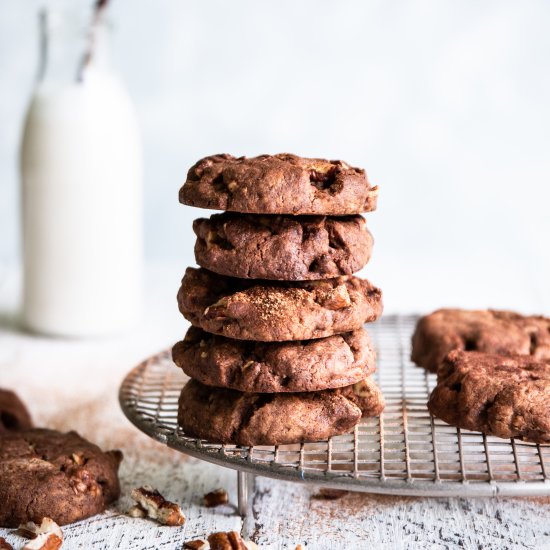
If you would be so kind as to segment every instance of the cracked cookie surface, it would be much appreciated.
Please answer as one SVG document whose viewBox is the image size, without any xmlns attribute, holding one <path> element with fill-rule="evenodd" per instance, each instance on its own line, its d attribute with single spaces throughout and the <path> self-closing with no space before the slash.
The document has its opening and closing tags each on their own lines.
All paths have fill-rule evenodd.
<svg viewBox="0 0 550 550">
<path fill-rule="evenodd" d="M 200 218 L 194 221 L 193 228 L 197 236 L 195 255 L 197 263 L 203 267 L 220 274 L 243 278 L 283 280 L 314 280 L 352 274 L 362 268 L 370 259 L 374 239 L 367 229 L 365 220 L 360 216 L 335 217 L 315 216 L 265 216 L 225 213 L 214 215 L 209 219 Z"/>
<path fill-rule="evenodd" d="M 454 349 L 469 351 L 477 351 L 505 355 L 528 355 L 537 360 L 550 360 L 550 319 L 542 316 L 524 316 L 510 311 L 482 310 L 441 309 L 419 319 L 412 340 L 412 361 L 432 372 L 436 372 L 447 353 Z"/>
<path fill-rule="evenodd" d="M 62 433 L 46 429 L 32 429 L 23 431 L 0 434 L 0 527 L 15 527 L 30 520 L 39 524 L 44 517 L 49 517 L 61 526 L 103 512 L 106 506 L 118 498 L 120 491 L 117 471 L 122 458 L 120 451 L 102 452 L 100 448 L 84 439 L 75 432 Z"/>
<path fill-rule="evenodd" d="M 516 438 L 537 443 L 550 443 L 550 362 L 537 361 L 528 356 L 506 356 L 477 352 L 467 352 L 455 350 L 448 354 L 438 371 L 438 383 L 431 395 L 428 404 L 430 412 L 451 425 L 504 438 Z"/>
<path fill-rule="evenodd" d="M 342 161 L 298 157 L 292 154 L 263 155 L 251 158 L 237 157 L 227 154 L 218 154 L 201 159 L 189 170 L 186 181 L 179 193 L 180 203 L 197 207 L 245 213 L 274 214 L 294 214 L 348 215 L 376 210 L 378 188 L 371 186 L 363 169 L 353 167 Z"/>
<path fill-rule="evenodd" d="M 173 360 L 187 375 L 209 386 L 224 387 L 246 392 L 307 392 L 347 386 L 358 382 L 375 371 L 375 354 L 365 329 L 314 340 L 287 342 L 256 342 L 232 339 L 207 333 L 197 327 L 190 327 L 183 341 L 177 343 L 173 349 Z"/>
<path fill-rule="evenodd" d="M 195 380 L 190 380 L 183 389 L 179 401 L 178 422 L 187 435 L 208 440 L 213 442 L 244 445 L 271 445 L 293 443 L 305 441 L 317 441 L 348 432 L 358 423 L 363 413 L 361 405 L 365 406 L 369 415 L 377 415 L 382 409 L 384 404 L 382 395 L 372 380 L 367 382 L 372 389 L 368 404 L 352 396 L 353 388 L 349 387 L 340 389 L 301 393 L 244 393 L 229 389 L 208 387 Z"/>
<path fill-rule="evenodd" d="M 187 268 L 178 295 L 179 310 L 192 324 L 212 333 L 242 340 L 273 341 L 303 340 L 323 337 L 359 329 L 364 323 L 376 320 L 382 313 L 382 292 L 368 281 L 351 276 L 347 276 L 317 281 L 289 282 L 238 279 L 215 274 L 205 269 Z"/>
</svg>

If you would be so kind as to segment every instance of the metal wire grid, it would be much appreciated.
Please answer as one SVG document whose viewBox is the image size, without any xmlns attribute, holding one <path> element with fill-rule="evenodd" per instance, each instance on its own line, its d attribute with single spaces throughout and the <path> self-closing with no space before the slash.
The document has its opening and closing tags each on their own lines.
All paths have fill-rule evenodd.
<svg viewBox="0 0 550 550">
<path fill-rule="evenodd" d="M 378 353 L 378 370 L 376 376 L 386 399 L 386 408 L 380 418 L 364 419 L 351 433 L 319 442 L 292 445 L 244 447 L 215 444 L 186 436 L 177 425 L 178 397 L 187 377 L 173 365 L 168 351 L 151 357 L 128 374 L 120 388 L 120 403 L 127 417 L 142 431 L 173 448 L 202 459 L 245 472 L 283 479 L 319 483 L 327 486 L 382 493 L 433 496 L 550 495 L 550 447 L 513 440 L 506 440 L 454 428 L 431 416 L 426 407 L 428 396 L 435 383 L 435 377 L 410 363 L 410 337 L 416 320 L 414 316 L 387 316 L 367 327 Z"/>
</svg>

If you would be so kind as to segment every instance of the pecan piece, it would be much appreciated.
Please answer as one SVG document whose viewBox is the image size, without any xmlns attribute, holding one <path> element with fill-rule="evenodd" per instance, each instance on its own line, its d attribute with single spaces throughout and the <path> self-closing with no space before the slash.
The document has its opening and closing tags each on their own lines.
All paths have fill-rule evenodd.
<svg viewBox="0 0 550 550">
<path fill-rule="evenodd" d="M 204 504 L 207 507 L 215 507 L 226 504 L 229 502 L 228 494 L 223 488 L 219 488 L 203 496 Z"/>
<path fill-rule="evenodd" d="M 39 526 L 33 522 L 28 522 L 19 526 L 17 531 L 20 535 L 32 539 L 23 546 L 22 550 L 56 550 L 61 547 L 63 540 L 63 534 L 61 529 L 51 518 L 45 517 Z"/>
<path fill-rule="evenodd" d="M 13 546 L 7 542 L 5 538 L 1 537 L 0 538 L 0 550 L 13 550 Z"/>
<path fill-rule="evenodd" d="M 214 533 L 208 536 L 208 540 L 211 550 L 249 550 L 239 533 L 235 531 L 223 532 Z"/>
<path fill-rule="evenodd" d="M 332 310 L 336 310 L 345 308 L 351 305 L 351 300 L 346 286 L 342 284 L 333 289 L 327 293 L 323 300 L 323 305 L 328 308 Z"/>
<path fill-rule="evenodd" d="M 185 522 L 185 518 L 180 507 L 175 503 L 168 501 L 154 488 L 147 486 L 133 489 L 131 496 L 146 513 L 147 517 L 158 521 L 159 523 L 170 526 L 181 526 Z"/>
</svg>

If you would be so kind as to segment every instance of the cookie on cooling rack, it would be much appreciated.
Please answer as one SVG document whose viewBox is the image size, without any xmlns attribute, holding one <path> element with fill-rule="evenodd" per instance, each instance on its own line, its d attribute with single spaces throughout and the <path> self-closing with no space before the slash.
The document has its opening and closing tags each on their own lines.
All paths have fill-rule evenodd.
<svg viewBox="0 0 550 550">
<path fill-rule="evenodd" d="M 428 408 L 433 415 L 454 426 L 504 438 L 516 438 L 537 443 L 550 443 L 550 362 L 537 361 L 530 356 L 506 356 L 476 352 L 467 352 L 455 350 L 448 354 L 438 371 L 438 382 L 429 399 Z"/>
<path fill-rule="evenodd" d="M 251 158 L 237 157 L 227 154 L 218 154 L 201 159 L 189 170 L 186 181 L 178 194 L 181 203 L 197 207 L 245 213 L 274 214 L 302 214 L 341 215 L 358 214 L 376 209 L 378 188 L 371 186 L 364 170 L 350 166 L 342 161 L 299 157 L 291 154 L 263 155 Z"/>
<path fill-rule="evenodd" d="M 120 493 L 117 471 L 123 455 L 120 451 L 101 452 L 100 448 L 84 439 L 75 432 L 62 433 L 46 429 L 31 429 L 17 432 L 0 433 L 0 527 L 16 527 L 31 520 L 39 525 L 44 517 L 49 517 L 61 526 L 102 512 L 106 506 L 118 498 Z"/>
<path fill-rule="evenodd" d="M 247 280 L 221 276 L 204 269 L 187 268 L 178 295 L 179 311 L 193 324 L 208 332 L 238 339 L 264 341 L 302 340 L 323 337 L 359 329 L 366 322 L 377 320 L 382 311 L 381 291 L 368 281 L 351 276 L 315 281 L 292 282 Z"/>
<path fill-rule="evenodd" d="M 219 443 L 245 445 L 272 445 L 324 440 L 330 437 L 348 432 L 358 423 L 363 413 L 359 405 L 368 405 L 355 395 L 352 388 L 337 389 L 303 393 L 244 393 L 229 389 L 208 387 L 195 380 L 190 380 L 183 388 L 179 401 L 178 422 L 186 435 Z M 372 388 L 367 410 L 368 415 L 378 415 L 384 405 L 381 393 L 372 380 L 365 382 Z"/>
<path fill-rule="evenodd" d="M 32 427 L 32 422 L 31 417 L 26 407 L 17 394 L 12 391 L 0 388 L 0 434 L 4 432 L 22 430 L 28 429 Z"/>
<path fill-rule="evenodd" d="M 480 310 L 441 309 L 420 319 L 412 338 L 412 361 L 432 372 L 436 372 L 448 352 L 454 349 L 509 355 L 529 355 L 536 360 L 550 359 L 550 319 L 540 316 L 525 316 L 508 311 Z"/>
<path fill-rule="evenodd" d="M 208 219 L 201 218 L 194 221 L 193 228 L 197 236 L 195 247 L 195 257 L 199 265 L 219 274 L 243 278 L 283 280 L 316 280 L 351 274 L 361 269 L 370 259 L 373 242 L 372 236 L 367 229 L 365 219 L 360 216 L 351 216 L 335 218 L 320 216 L 266 216 L 225 213 L 214 215 Z"/>
<path fill-rule="evenodd" d="M 173 361 L 189 376 L 208 386 L 224 387 L 246 392 L 307 392 L 347 386 L 359 382 L 375 370 L 375 354 L 367 333 L 364 329 L 314 340 L 283 342 L 257 342 L 231 339 L 207 333 L 197 327 L 190 327 L 183 341 L 177 343 L 173 349 Z"/>
</svg>

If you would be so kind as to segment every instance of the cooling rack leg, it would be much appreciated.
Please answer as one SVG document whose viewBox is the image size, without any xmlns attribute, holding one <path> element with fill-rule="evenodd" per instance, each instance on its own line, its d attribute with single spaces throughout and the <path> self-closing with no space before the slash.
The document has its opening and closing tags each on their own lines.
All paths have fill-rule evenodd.
<svg viewBox="0 0 550 550">
<path fill-rule="evenodd" d="M 248 509 L 250 493 L 251 487 L 253 490 L 254 480 L 254 476 L 245 472 L 237 471 L 238 502 L 238 512 L 242 517 L 246 517 L 248 513 Z"/>
</svg>

